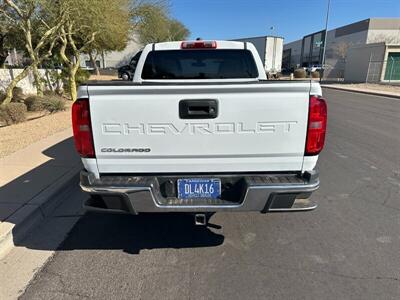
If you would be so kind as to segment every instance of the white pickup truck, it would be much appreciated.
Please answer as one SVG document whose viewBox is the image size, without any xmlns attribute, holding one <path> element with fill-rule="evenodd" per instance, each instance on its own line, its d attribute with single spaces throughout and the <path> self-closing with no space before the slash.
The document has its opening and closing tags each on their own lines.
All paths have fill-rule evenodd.
<svg viewBox="0 0 400 300">
<path fill-rule="evenodd" d="M 105 82 L 91 82 L 79 88 L 78 97 L 72 108 L 74 138 L 77 149 L 82 158 L 84 169 L 81 173 L 81 188 L 92 196 L 83 204 L 89 210 L 136 214 L 142 212 L 190 212 L 195 214 L 197 223 L 204 223 L 206 213 L 221 211 L 257 211 L 262 212 L 304 210 L 315 209 L 316 203 L 308 198 L 319 186 L 318 173 L 315 169 L 318 156 L 324 145 L 327 120 L 327 104 L 321 97 L 321 88 L 316 81 L 267 81 L 263 66 L 255 48 L 251 43 L 227 41 L 185 41 L 150 44 L 145 47 L 139 60 L 132 82 L 115 81 Z"/>
</svg>

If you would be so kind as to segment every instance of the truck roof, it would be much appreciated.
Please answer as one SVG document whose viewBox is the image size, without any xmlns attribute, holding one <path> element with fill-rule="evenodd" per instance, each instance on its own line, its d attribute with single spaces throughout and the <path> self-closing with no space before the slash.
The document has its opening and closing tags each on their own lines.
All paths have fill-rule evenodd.
<svg viewBox="0 0 400 300">
<path fill-rule="evenodd" d="M 215 42 L 217 46 L 217 49 L 244 49 L 245 47 L 245 42 L 234 41 L 216 40 L 199 40 L 197 41 L 181 41 L 167 42 L 155 43 L 151 44 L 154 51 L 155 50 L 177 50 L 181 49 L 181 46 L 183 42 L 191 43 L 200 42 Z"/>
</svg>

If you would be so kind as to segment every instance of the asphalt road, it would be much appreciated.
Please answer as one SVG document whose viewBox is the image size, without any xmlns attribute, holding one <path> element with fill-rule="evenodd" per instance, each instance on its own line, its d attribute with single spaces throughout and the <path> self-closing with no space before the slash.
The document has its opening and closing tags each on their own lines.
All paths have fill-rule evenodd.
<svg viewBox="0 0 400 300">
<path fill-rule="evenodd" d="M 76 298 L 117 299 L 288 299 L 400 299 L 400 100 L 325 89 L 324 94 L 329 104 L 329 122 L 326 148 L 320 158 L 321 189 L 312 196 L 319 202 L 319 208 L 313 212 L 269 214 L 248 213 L 236 214 L 216 214 L 211 220 L 215 228 L 195 228 L 191 217 L 182 215 L 154 215 L 124 216 L 88 214 L 81 218 L 55 256 L 39 273 L 27 289 L 21 299 L 65 299 Z"/>
</svg>

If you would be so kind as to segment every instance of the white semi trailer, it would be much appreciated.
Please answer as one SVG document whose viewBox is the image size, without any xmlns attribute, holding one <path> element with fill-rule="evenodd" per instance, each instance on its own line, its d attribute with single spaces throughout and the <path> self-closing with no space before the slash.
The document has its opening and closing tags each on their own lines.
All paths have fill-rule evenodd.
<svg viewBox="0 0 400 300">
<path fill-rule="evenodd" d="M 266 74 L 268 78 L 277 78 L 281 70 L 282 63 L 283 45 L 283 38 L 274 36 L 262 36 L 260 37 L 255 37 L 247 38 L 235 39 L 235 41 L 245 42 L 249 42 L 253 44 L 256 48 L 261 59 L 263 63 Z"/>
</svg>

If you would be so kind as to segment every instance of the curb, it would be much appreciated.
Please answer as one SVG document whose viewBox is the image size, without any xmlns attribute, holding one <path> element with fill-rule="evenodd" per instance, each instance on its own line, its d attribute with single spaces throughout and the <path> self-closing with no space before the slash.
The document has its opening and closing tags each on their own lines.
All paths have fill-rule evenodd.
<svg viewBox="0 0 400 300">
<path fill-rule="evenodd" d="M 387 94 L 378 92 L 369 91 L 357 90 L 346 88 L 337 87 L 333 87 L 328 85 L 321 85 L 322 88 L 326 88 L 344 91 L 349 92 L 351 92 L 365 94 L 377 96 L 392 98 L 396 99 L 400 99 L 400 95 L 391 94 Z"/>
<path fill-rule="evenodd" d="M 4 257 L 15 245 L 15 243 L 20 241 L 24 238 L 53 212 L 65 197 L 64 193 L 75 186 L 79 180 L 78 175 L 81 169 L 81 165 L 77 164 L 54 182 L 54 183 L 42 191 L 23 206 L 1 224 L 0 225 L 0 259 Z"/>
</svg>

